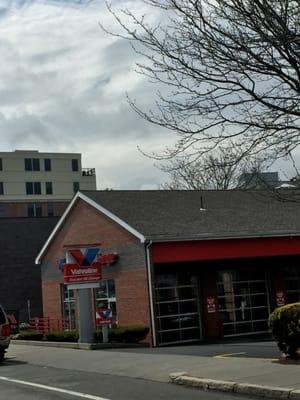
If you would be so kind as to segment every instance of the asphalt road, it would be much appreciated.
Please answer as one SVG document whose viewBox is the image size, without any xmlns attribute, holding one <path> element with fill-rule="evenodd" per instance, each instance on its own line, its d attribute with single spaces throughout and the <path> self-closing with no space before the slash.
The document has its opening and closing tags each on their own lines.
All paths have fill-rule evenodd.
<svg viewBox="0 0 300 400">
<path fill-rule="evenodd" d="M 93 400 L 175 400 L 245 400 L 246 397 L 221 393 L 205 392 L 164 383 L 132 378 L 79 371 L 74 371 L 70 369 L 53 368 L 27 364 L 15 359 L 8 359 L 0 368 L 0 399 L 29 400 L 55 400 L 89 398 Z M 8 378 L 10 381 L 4 381 L 3 378 Z M 37 386 L 28 386 L 28 384 L 39 385 Z"/>
</svg>

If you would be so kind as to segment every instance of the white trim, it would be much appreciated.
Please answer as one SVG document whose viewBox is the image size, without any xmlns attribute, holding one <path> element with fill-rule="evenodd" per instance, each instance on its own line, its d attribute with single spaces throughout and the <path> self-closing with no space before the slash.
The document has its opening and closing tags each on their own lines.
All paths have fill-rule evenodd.
<svg viewBox="0 0 300 400">
<path fill-rule="evenodd" d="M 150 247 L 152 244 L 151 240 L 146 246 L 146 266 L 148 278 L 148 284 L 149 298 L 150 310 L 151 326 L 153 347 L 157 346 L 156 334 L 155 321 L 154 312 L 153 299 L 152 286 L 151 265 L 152 265 L 150 257 Z"/>
<path fill-rule="evenodd" d="M 83 289 L 99 288 L 100 286 L 100 282 L 97 282 L 93 283 L 83 283 L 71 284 L 67 284 L 67 289 L 73 290 L 76 289 L 78 290 Z"/>
<path fill-rule="evenodd" d="M 87 196 L 81 193 L 82 192 L 77 192 L 56 225 L 42 248 L 35 260 L 35 264 L 40 264 L 43 256 L 46 250 L 57 233 L 65 221 L 65 220 L 72 209 L 77 200 L 80 199 L 84 201 L 102 213 L 121 226 L 139 239 L 140 239 L 141 243 L 144 243 L 146 239 L 143 235 L 114 214 L 110 212 L 106 209 Z"/>
<path fill-rule="evenodd" d="M 50 386 L 42 384 L 32 382 L 9 378 L 8 377 L 0 376 L 0 380 L 3 381 L 11 383 L 15 383 L 20 385 L 27 386 L 39 389 L 44 390 L 61 393 L 69 395 L 73 397 L 77 397 L 92 400 L 109 400 L 109 399 L 97 396 L 84 393 L 78 392 L 73 391 L 57 387 Z"/>
</svg>

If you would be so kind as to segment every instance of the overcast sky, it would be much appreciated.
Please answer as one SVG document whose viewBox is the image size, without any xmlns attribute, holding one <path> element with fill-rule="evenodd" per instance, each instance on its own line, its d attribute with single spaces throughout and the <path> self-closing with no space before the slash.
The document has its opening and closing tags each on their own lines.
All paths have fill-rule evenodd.
<svg viewBox="0 0 300 400">
<path fill-rule="evenodd" d="M 166 145 L 172 145 L 176 139 L 174 135 L 144 121 L 128 106 L 126 99 L 126 92 L 147 110 L 153 105 L 157 88 L 148 83 L 144 77 L 134 72 L 136 56 L 126 41 L 105 34 L 99 27 L 99 21 L 115 32 L 118 28 L 105 7 L 104 0 L 0 0 L 0 121 L 1 151 L 12 151 L 16 149 L 33 149 L 49 152 L 81 152 L 83 156 L 83 167 L 96 167 L 98 188 L 133 189 L 154 189 L 167 180 L 167 176 L 154 166 L 154 160 L 144 157 L 137 149 L 137 145 L 147 152 L 161 152 Z M 115 8 L 121 5 L 141 14 L 146 13 L 149 19 L 156 23 L 159 16 L 152 11 L 148 15 L 142 0 L 111 0 Z M 288 170 L 282 162 L 271 169 Z M 294 171 L 287 173 L 294 175 Z"/>
<path fill-rule="evenodd" d="M 83 156 L 83 167 L 96 167 L 99 190 L 108 187 L 124 189 L 139 189 L 156 188 L 168 178 L 153 165 L 154 161 L 145 157 L 137 149 L 138 145 L 147 152 L 162 150 L 165 145 L 174 141 L 175 137 L 144 121 L 133 112 L 126 100 L 126 92 L 146 108 L 150 107 L 154 99 L 153 88 L 144 78 L 134 72 L 136 57 L 126 41 L 109 36 L 100 29 L 99 20 L 109 28 L 117 29 L 102 0 L 0 0 L 0 119 L 1 151 L 12 151 L 16 149 L 34 149 L 50 152 L 81 152 Z M 144 5 L 138 0 L 129 1 L 114 0 L 113 4 L 128 7 L 139 13 L 145 12 Z"/>
</svg>

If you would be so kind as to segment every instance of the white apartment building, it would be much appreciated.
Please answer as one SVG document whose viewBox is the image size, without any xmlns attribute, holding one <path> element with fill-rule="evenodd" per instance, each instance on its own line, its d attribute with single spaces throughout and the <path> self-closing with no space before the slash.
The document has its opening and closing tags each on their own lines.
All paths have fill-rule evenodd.
<svg viewBox="0 0 300 400">
<path fill-rule="evenodd" d="M 16 150 L 13 152 L 0 152 L 0 203 L 26 203 L 28 206 L 27 216 L 38 216 L 35 209 L 35 204 L 50 204 L 51 209 L 51 203 L 65 203 L 69 201 L 78 190 L 96 190 L 96 176 L 94 168 L 82 168 L 81 157 L 81 153 L 42 153 L 36 150 Z M 49 216 L 53 213 L 50 211 Z"/>
</svg>

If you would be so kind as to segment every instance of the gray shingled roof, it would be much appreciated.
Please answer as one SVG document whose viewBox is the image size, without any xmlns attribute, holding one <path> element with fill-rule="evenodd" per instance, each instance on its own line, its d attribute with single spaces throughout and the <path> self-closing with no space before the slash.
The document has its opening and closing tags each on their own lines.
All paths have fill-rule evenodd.
<svg viewBox="0 0 300 400">
<path fill-rule="evenodd" d="M 118 191 L 82 191 L 82 193 L 121 219 L 149 239 L 154 240 L 168 240 L 212 238 L 245 237 L 300 235 L 300 195 L 300 191 L 296 196 L 299 202 L 292 202 L 280 201 L 270 193 L 254 191 L 242 191 L 238 190 L 218 191 Z M 201 197 L 205 209 L 201 211 Z"/>
</svg>

